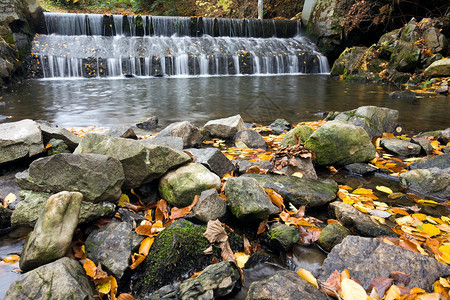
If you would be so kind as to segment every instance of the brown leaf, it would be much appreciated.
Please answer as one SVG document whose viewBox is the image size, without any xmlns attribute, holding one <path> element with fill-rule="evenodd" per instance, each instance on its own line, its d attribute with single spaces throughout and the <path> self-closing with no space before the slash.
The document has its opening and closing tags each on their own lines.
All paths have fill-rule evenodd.
<svg viewBox="0 0 450 300">
<path fill-rule="evenodd" d="M 335 270 L 326 280 L 325 282 L 321 282 L 321 286 L 322 286 L 324 292 L 328 295 L 332 297 L 335 297 L 341 293 L 341 275 L 339 271 Z"/>
<path fill-rule="evenodd" d="M 256 165 L 252 166 L 246 170 L 245 174 L 259 174 L 261 173 L 261 169 L 257 166 Z"/>
<path fill-rule="evenodd" d="M 164 200 L 162 199 L 158 201 L 157 204 L 155 212 L 155 221 L 159 221 L 163 222 L 164 220 L 169 218 L 169 214 L 167 208 L 167 202 Z"/>
<path fill-rule="evenodd" d="M 218 220 L 210 220 L 209 222 L 208 220 L 207 228 L 203 236 L 211 243 L 217 242 L 222 243 L 227 241 L 228 240 L 228 236 L 223 227 L 221 222 Z"/>
<path fill-rule="evenodd" d="M 244 251 L 244 253 L 247 255 L 251 255 L 252 253 L 252 248 L 250 243 L 248 239 L 245 235 L 244 233 L 243 237 Z"/>
<path fill-rule="evenodd" d="M 392 278 L 394 282 L 394 284 L 398 286 L 402 286 L 407 287 L 410 281 L 410 278 L 408 274 L 401 272 L 397 271 L 393 271 L 389 276 L 389 278 Z"/>
<path fill-rule="evenodd" d="M 318 235 L 320 235 L 320 231 L 319 233 L 307 230 L 302 226 L 298 226 L 298 231 L 300 236 L 299 243 L 303 245 L 309 245 L 316 241 L 318 239 Z"/>
<path fill-rule="evenodd" d="M 103 271 L 101 267 L 101 266 L 100 262 L 97 266 L 97 270 L 95 275 L 94 278 L 94 282 L 97 284 L 104 283 L 104 282 L 109 280 L 108 277 L 109 277 L 107 273 L 108 272 Z"/>
<path fill-rule="evenodd" d="M 379 296 L 382 298 L 393 283 L 393 278 L 379 277 L 378 278 L 374 278 L 371 282 L 368 289 L 369 293 L 374 288 L 376 288 L 377 291 Z"/>
<path fill-rule="evenodd" d="M 262 221 L 261 222 L 258 227 L 257 234 L 258 235 L 264 232 L 265 232 L 265 231 L 267 227 L 268 219 L 266 219 Z"/>
<path fill-rule="evenodd" d="M 193 208 L 197 203 L 200 197 L 199 195 L 196 195 L 194 198 L 193 202 L 188 206 L 183 208 L 179 208 L 175 207 L 171 209 L 170 218 L 170 220 L 175 220 L 183 217 L 187 215 L 191 212 Z"/>
<path fill-rule="evenodd" d="M 306 206 L 300 206 L 298 209 L 297 213 L 294 216 L 294 217 L 299 218 L 303 218 L 305 215 L 305 210 Z"/>
<path fill-rule="evenodd" d="M 272 189 L 264 189 L 273 204 L 282 210 L 284 210 L 285 206 L 284 207 L 283 197 Z"/>
<path fill-rule="evenodd" d="M 101 219 L 97 219 L 94 223 L 94 224 L 96 227 L 101 228 L 105 226 L 111 221 L 112 221 L 112 218 L 99 218 Z"/>
</svg>

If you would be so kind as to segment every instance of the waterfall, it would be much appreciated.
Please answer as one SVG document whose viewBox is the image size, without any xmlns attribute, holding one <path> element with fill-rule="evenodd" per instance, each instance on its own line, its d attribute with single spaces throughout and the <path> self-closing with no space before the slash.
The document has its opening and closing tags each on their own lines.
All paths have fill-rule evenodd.
<svg viewBox="0 0 450 300">
<path fill-rule="evenodd" d="M 115 15 L 111 16 L 72 14 L 46 13 L 47 34 L 41 34 L 35 37 L 32 50 L 34 62 L 33 73 L 37 77 L 107 77 L 130 76 L 207 76 L 216 75 L 324 73 L 328 72 L 328 64 L 326 58 L 319 52 L 314 44 L 299 32 L 299 22 L 290 21 L 195 18 L 185 17 L 129 16 Z"/>
</svg>

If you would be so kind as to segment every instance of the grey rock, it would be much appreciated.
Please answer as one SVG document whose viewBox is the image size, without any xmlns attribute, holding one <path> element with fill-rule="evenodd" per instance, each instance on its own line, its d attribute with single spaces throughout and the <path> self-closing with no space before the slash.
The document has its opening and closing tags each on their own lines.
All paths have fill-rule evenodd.
<svg viewBox="0 0 450 300">
<path fill-rule="evenodd" d="M 233 138 L 236 133 L 242 130 L 246 130 L 247 129 L 245 125 L 243 120 L 240 115 L 236 115 L 236 116 L 208 121 L 204 126 L 204 130 L 209 134 L 214 137 L 224 138 L 229 139 Z"/>
<path fill-rule="evenodd" d="M 76 149 L 74 153 L 94 153 L 108 155 L 119 160 L 122 164 L 125 176 L 124 188 L 134 188 L 159 178 L 170 169 L 183 164 L 191 160 L 188 155 L 180 151 L 168 147 L 156 145 L 152 145 L 128 139 L 118 138 L 114 138 L 91 133 L 85 135 L 80 144 Z"/>
<path fill-rule="evenodd" d="M 336 219 L 346 227 L 350 229 L 356 233 L 360 235 L 369 237 L 386 236 L 395 236 L 395 234 L 388 226 L 380 224 L 373 220 L 367 215 L 361 212 L 353 206 L 343 202 L 339 201 L 335 201 L 329 205 L 329 213 L 332 217 Z"/>
<path fill-rule="evenodd" d="M 310 127 L 306 126 L 297 126 L 289 131 L 285 136 L 281 142 L 282 147 L 283 146 L 293 146 L 297 144 L 297 142 L 295 139 L 295 135 L 296 135 L 300 136 L 301 143 L 305 143 L 306 141 L 311 135 L 314 132 Z"/>
<path fill-rule="evenodd" d="M 203 136 L 199 129 L 190 122 L 186 121 L 182 121 L 184 122 L 179 122 L 173 123 L 168 126 L 161 131 L 156 137 L 174 136 L 182 138 L 184 147 L 193 147 L 201 145 L 203 140 Z"/>
<path fill-rule="evenodd" d="M 202 191 L 214 188 L 218 190 L 221 186 L 221 181 L 219 177 L 210 171 L 204 166 L 198 163 L 190 163 L 186 165 L 165 174 L 161 179 L 158 188 L 161 196 L 171 205 L 178 207 L 184 207 L 191 204 L 195 195 L 199 195 Z"/>
<path fill-rule="evenodd" d="M 44 152 L 43 140 L 41 131 L 37 123 L 31 120 L 27 119 L 22 121 L 0 124 L 0 165 L 4 163 L 11 162 L 22 158 L 31 157 Z"/>
<path fill-rule="evenodd" d="M 152 116 L 136 124 L 137 127 L 141 129 L 150 130 L 156 129 L 158 124 L 158 117 L 154 116 Z"/>
<path fill-rule="evenodd" d="M 267 218 L 272 214 L 275 214 L 279 212 L 279 208 L 272 204 L 272 203 L 268 196 L 255 179 L 247 177 L 230 177 L 225 186 L 225 193 L 231 212 L 237 219 L 244 220 L 263 220 Z"/>
<path fill-rule="evenodd" d="M 129 264 L 129 259 L 132 251 L 136 249 L 145 237 L 132 231 L 133 227 L 131 223 L 125 222 L 111 221 L 105 226 L 92 232 L 87 238 L 85 244 L 86 254 L 91 260 L 97 264 L 99 263 L 114 276 L 118 280 L 122 277 Z"/>
<path fill-rule="evenodd" d="M 439 139 L 442 140 L 443 143 L 446 144 L 449 142 L 450 142 L 450 127 L 446 129 L 439 132 Z"/>
<path fill-rule="evenodd" d="M 353 164 L 346 165 L 344 168 L 349 172 L 352 174 L 361 175 L 361 176 L 364 175 L 375 172 L 378 169 L 376 168 L 364 163 L 351 163 Z"/>
<path fill-rule="evenodd" d="M 340 120 L 347 121 L 355 125 L 363 128 L 369 135 L 371 139 L 377 136 L 381 136 L 385 132 L 393 132 L 395 128 L 397 122 L 399 111 L 391 109 L 382 107 L 370 106 L 363 106 L 356 109 L 347 112 L 343 112 L 336 116 L 334 120 Z"/>
<path fill-rule="evenodd" d="M 236 267 L 228 261 L 223 261 L 206 267 L 198 277 L 192 279 L 188 279 L 182 282 L 178 287 L 178 296 L 180 300 L 187 299 L 216 299 L 216 297 L 223 297 L 231 293 L 240 277 L 240 275 Z"/>
<path fill-rule="evenodd" d="M 219 196 L 216 189 L 210 189 L 201 192 L 199 201 L 194 207 L 192 211 L 191 217 L 195 218 L 205 223 L 206 223 L 210 220 L 214 220 L 218 219 L 220 220 L 226 215 L 227 209 L 227 204 L 224 199 Z"/>
<path fill-rule="evenodd" d="M 425 76 L 430 77 L 445 77 L 450 76 L 450 59 L 442 59 L 432 63 L 432 64 L 425 69 L 424 74 Z"/>
<path fill-rule="evenodd" d="M 138 139 L 134 130 L 132 127 L 124 127 L 120 126 L 122 127 L 115 127 L 111 128 L 105 132 L 103 134 L 111 137 L 125 138 L 134 139 Z"/>
<path fill-rule="evenodd" d="M 274 275 L 264 280 L 254 282 L 250 285 L 246 300 L 277 300 L 281 299 L 290 300 L 296 300 L 300 299 L 305 300 L 315 300 L 328 299 L 328 297 L 313 286 L 301 278 L 293 271 L 279 271 Z"/>
<path fill-rule="evenodd" d="M 314 132 L 306 142 L 304 147 L 316 154 L 316 163 L 319 165 L 329 165 L 334 164 L 341 165 L 345 165 L 356 162 L 366 162 L 372 160 L 375 156 L 376 151 L 369 136 L 364 129 L 343 121 L 331 121 L 322 126 Z"/>
<path fill-rule="evenodd" d="M 381 146 L 385 148 L 387 150 L 401 156 L 405 156 L 416 155 L 420 154 L 421 150 L 421 146 L 410 142 L 410 141 L 406 140 L 402 140 L 394 138 L 385 138 L 381 139 Z"/>
<path fill-rule="evenodd" d="M 415 92 L 408 90 L 404 90 L 406 91 L 395 91 L 390 93 L 389 96 L 390 98 L 395 99 L 416 99 L 417 97 L 416 93 L 413 93 Z"/>
<path fill-rule="evenodd" d="M 306 206 L 309 208 L 323 206 L 335 199 L 338 189 L 337 185 L 327 182 L 305 178 L 299 178 L 294 176 L 268 175 L 248 174 L 241 177 L 249 177 L 255 179 L 259 184 L 265 188 L 272 189 L 282 196 L 286 204 L 291 202 L 295 207 Z"/>
<path fill-rule="evenodd" d="M 292 129 L 292 125 L 287 121 L 284 119 L 277 119 L 268 126 L 272 131 L 273 133 L 277 135 L 281 134 L 285 131 L 290 131 L 288 130 Z"/>
<path fill-rule="evenodd" d="M 359 280 L 362 284 L 364 288 L 368 288 L 369 284 L 374 278 L 381 277 L 388 277 L 391 272 L 396 271 L 403 272 L 409 275 L 410 279 L 409 288 L 417 287 L 422 288 L 431 293 L 433 284 L 440 277 L 450 275 L 450 267 L 443 264 L 432 258 L 392 245 L 381 242 L 375 239 L 356 236 L 347 236 L 341 243 L 334 247 L 325 260 L 321 270 L 323 270 L 319 280 L 325 280 L 332 273 L 336 270 L 340 272 L 345 269 L 349 270 L 351 276 Z"/>
<path fill-rule="evenodd" d="M 184 150 L 191 153 L 195 158 L 195 162 L 200 163 L 207 167 L 211 171 L 220 177 L 222 177 L 226 174 L 236 170 L 231 161 L 217 148 L 213 148 L 197 149 L 191 148 Z"/>
<path fill-rule="evenodd" d="M 450 153 L 450 145 L 448 146 L 446 146 L 442 148 L 442 152 L 447 154 Z"/>
<path fill-rule="evenodd" d="M 290 163 L 279 170 L 289 176 L 293 175 L 295 173 L 300 173 L 302 174 L 302 178 L 316 179 L 318 178 L 311 158 L 310 157 L 306 158 L 295 156 L 297 157 L 293 157 L 295 161 L 295 165 L 292 165 L 290 161 Z"/>
<path fill-rule="evenodd" d="M 20 200 L 21 199 L 20 194 L 20 190 L 21 190 L 17 183 L 15 179 L 15 175 L 18 171 L 12 171 L 14 172 L 9 172 L 4 175 L 0 176 L 0 199 L 2 200 L 6 198 L 10 193 L 15 195 L 17 200 L 15 202 L 11 203 L 7 206 L 13 209 L 14 209 L 17 204 Z"/>
<path fill-rule="evenodd" d="M 322 230 L 319 237 L 318 241 L 317 241 L 321 248 L 329 252 L 333 247 L 342 242 L 345 237 L 351 234 L 350 230 L 343 226 L 338 223 L 333 223 L 329 224 L 324 228 Z"/>
<path fill-rule="evenodd" d="M 287 251 L 291 250 L 295 243 L 297 243 L 300 237 L 296 226 L 289 226 L 278 222 L 271 225 L 265 236 L 266 236 L 267 242 L 270 247 L 282 251 Z"/>
<path fill-rule="evenodd" d="M 176 284 L 171 284 L 164 286 L 157 290 L 151 293 L 149 296 L 145 297 L 146 300 L 158 300 L 162 299 L 171 300 L 178 300 L 177 294 L 177 290 L 179 285 L 179 283 L 174 283 Z"/>
<path fill-rule="evenodd" d="M 64 153 L 38 159 L 31 163 L 29 169 L 26 171 L 16 174 L 16 179 L 19 185 L 23 189 L 55 193 L 66 190 L 82 192 L 85 200 L 91 202 L 116 202 L 120 197 L 122 184 L 124 181 L 124 176 L 122 166 L 117 159 L 105 155 L 95 154 L 68 154 Z"/>
<path fill-rule="evenodd" d="M 73 299 L 94 300 L 97 293 L 92 281 L 86 275 L 85 271 L 78 261 L 65 257 L 53 262 L 42 266 L 20 276 L 9 288 L 5 296 L 5 300 L 28 299 L 33 299 L 40 300 L 49 299 L 62 300 Z"/>
<path fill-rule="evenodd" d="M 71 153 L 71 150 L 70 152 L 69 147 L 63 140 L 55 139 L 52 138 L 48 143 L 47 146 L 50 145 L 52 145 L 51 146 L 47 148 L 47 153 L 49 156 L 61 153 Z"/>
<path fill-rule="evenodd" d="M 404 186 L 406 186 L 413 191 L 425 196 L 429 196 L 437 198 L 439 200 L 450 200 L 450 168 L 442 169 L 434 167 L 436 168 L 422 169 L 417 169 L 407 172 L 400 174 L 400 183 Z"/>
<path fill-rule="evenodd" d="M 180 137 L 172 136 L 168 136 L 162 137 L 156 136 L 156 137 L 148 139 L 142 140 L 139 142 L 146 144 L 163 146 L 171 148 L 180 151 L 182 151 L 184 147 L 183 144 L 183 139 Z"/>
<path fill-rule="evenodd" d="M 12 213 L 9 209 L 2 206 L 0 206 L 0 232 L 1 234 L 1 229 L 5 229 L 10 227 L 11 225 L 11 217 Z"/>
<path fill-rule="evenodd" d="M 403 72 L 412 72 L 415 68 L 419 62 L 420 55 L 421 53 L 421 49 L 409 42 L 405 42 L 400 40 L 393 43 L 394 51 L 394 55 L 392 55 L 390 62 L 391 65 L 395 66 L 396 70 Z"/>
<path fill-rule="evenodd" d="M 267 170 L 272 168 L 270 161 L 252 161 L 241 159 L 237 160 L 234 160 L 232 161 L 233 163 L 236 167 L 239 173 L 243 174 L 244 173 L 250 168 L 254 166 L 256 166 L 261 169 L 267 169 Z"/>
<path fill-rule="evenodd" d="M 421 159 L 410 164 L 408 167 L 410 170 L 419 169 L 437 168 L 442 169 L 450 168 L 450 154 L 441 154 L 443 155 L 431 156 L 425 157 Z"/>
<path fill-rule="evenodd" d="M 74 232 L 77 226 L 79 213 L 83 197 L 81 193 L 75 192 L 61 192 L 50 197 L 46 203 L 45 210 L 38 220 L 33 230 L 26 239 L 22 252 L 19 264 L 21 270 L 28 271 L 61 258 L 65 255 L 70 246 Z"/>
<path fill-rule="evenodd" d="M 260 149 L 267 150 L 268 147 L 266 142 L 262 136 L 257 132 L 253 130 L 242 130 L 238 132 L 237 132 L 233 139 L 233 141 L 237 147 L 244 148 Z M 243 147 L 239 146 L 241 145 L 245 147 Z"/>
<path fill-rule="evenodd" d="M 51 194 L 26 190 L 21 190 L 20 195 L 23 199 L 18 203 L 13 211 L 11 218 L 11 224 L 15 227 L 34 227 L 40 215 L 41 215 L 45 208 L 46 203 Z M 110 217 L 114 215 L 115 209 L 115 204 L 108 202 L 93 203 L 84 201 L 81 204 L 78 224 L 87 224 L 101 217 Z"/>
<path fill-rule="evenodd" d="M 431 154 L 433 149 L 429 140 L 425 138 L 417 138 L 413 137 L 412 139 L 411 137 L 411 142 L 417 144 L 423 149 L 420 151 L 426 155 L 427 155 Z"/>
<path fill-rule="evenodd" d="M 40 129 L 41 129 L 44 140 L 46 143 L 52 139 L 56 139 L 63 140 L 69 147 L 73 151 L 77 147 L 81 140 L 81 138 L 68 130 L 57 126 L 52 126 L 49 122 L 45 121 L 37 121 Z"/>
</svg>

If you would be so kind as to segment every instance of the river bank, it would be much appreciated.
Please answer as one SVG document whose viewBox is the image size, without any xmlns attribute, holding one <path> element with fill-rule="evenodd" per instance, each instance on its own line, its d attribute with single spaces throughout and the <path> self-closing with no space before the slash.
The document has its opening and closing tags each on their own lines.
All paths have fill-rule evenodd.
<svg viewBox="0 0 450 300">
<path fill-rule="evenodd" d="M 36 228 L 25 243 L 19 262 L 25 272 L 11 287 L 5 299 L 12 299 L 23 293 L 21 286 L 42 283 L 34 281 L 36 274 L 61 274 L 57 277 L 65 282 L 74 276 L 62 271 L 67 267 L 79 269 L 75 285 L 62 291 L 47 287 L 49 293 L 85 295 L 89 298 L 100 292 L 113 298 L 120 294 L 133 294 L 136 298 L 195 297 L 202 295 L 210 299 L 220 296 L 260 299 L 268 291 L 279 298 L 278 282 L 293 282 L 285 297 L 294 299 L 300 294 L 319 299 L 326 297 L 302 279 L 312 280 L 302 268 L 308 265 L 300 254 L 288 259 L 290 252 L 301 253 L 319 244 L 328 256 L 320 267 L 308 267 L 322 287 L 327 286 L 336 292 L 346 293 L 346 273 L 326 280 L 335 269 L 341 272 L 346 269 L 367 289 L 373 278 L 382 277 L 394 284 L 389 290 L 418 296 L 432 292 L 448 295 L 445 278 L 448 274 L 448 240 L 449 160 L 448 129 L 417 136 L 410 140 L 396 130 L 399 111 L 374 107 L 361 107 L 356 110 L 334 115 L 334 120 L 299 123 L 291 130 L 289 124 L 280 120 L 268 126 L 247 127 L 239 116 L 209 121 L 200 129 L 188 122 L 174 123 L 155 135 L 150 133 L 135 141 L 131 130 L 101 132 L 78 132 L 82 138 L 62 129 L 31 121 L 0 124 L 5 130 L 34 132 L 32 140 L 24 139 L 19 143 L 30 148 L 25 156 L 37 154 L 27 171 L 15 174 L 19 187 L 5 198 L 4 204 L 12 209 L 11 223 L 16 227 L 26 226 Z M 243 273 L 252 278 L 267 261 L 276 268 L 253 282 L 242 283 Z M 61 217 L 65 224 L 73 224 L 68 233 L 57 237 L 51 233 Z M 408 284 L 394 276 L 399 270 L 410 280 L 409 289 L 397 288 Z M 411 259 L 424 262 L 416 269 L 408 263 Z M 9 146 L 2 153 L 16 153 L 8 136 Z M 387 289 L 373 283 L 382 298 Z M 385 250 L 389 255 L 370 251 L 370 246 Z M 196 279 L 185 278 L 207 267 Z M 13 166 L 2 158 L 4 171 Z M 65 250 L 54 256 L 53 245 Z M 152 128 L 155 120 L 138 126 Z M 27 295 L 34 295 L 35 288 L 27 288 Z M 434 179 L 419 181 L 420 176 L 429 176 Z M 274 259 L 286 256 L 287 264 Z M 428 277 L 422 277 L 422 268 L 427 268 Z M 212 243 L 212 252 L 202 252 Z M 241 285 L 247 295 L 238 294 Z M 346 260 L 350 253 L 358 258 Z M 383 269 L 372 266 L 384 263 Z M 293 270 L 279 272 L 277 268 Z M 234 266 L 243 267 L 244 273 Z M 122 135 L 130 138 L 114 138 Z"/>
</svg>

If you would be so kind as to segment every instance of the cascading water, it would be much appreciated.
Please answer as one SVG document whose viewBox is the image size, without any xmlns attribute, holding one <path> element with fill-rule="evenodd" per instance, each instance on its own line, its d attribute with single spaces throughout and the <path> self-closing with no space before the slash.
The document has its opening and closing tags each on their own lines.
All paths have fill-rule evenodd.
<svg viewBox="0 0 450 300">
<path fill-rule="evenodd" d="M 35 38 L 32 51 L 35 62 L 33 70 L 35 76 L 47 78 L 70 77 L 162 76 L 265 74 L 321 73 L 329 72 L 326 58 L 320 54 L 314 44 L 305 37 L 301 36 L 298 30 L 298 22 L 288 21 L 221 19 L 178 17 L 116 16 L 46 13 L 47 34 L 41 34 Z"/>
</svg>

